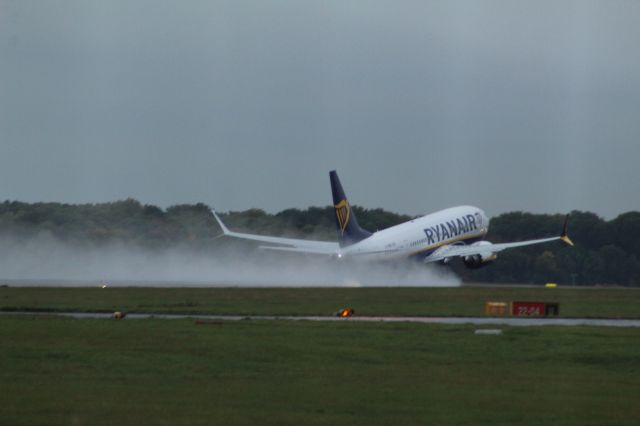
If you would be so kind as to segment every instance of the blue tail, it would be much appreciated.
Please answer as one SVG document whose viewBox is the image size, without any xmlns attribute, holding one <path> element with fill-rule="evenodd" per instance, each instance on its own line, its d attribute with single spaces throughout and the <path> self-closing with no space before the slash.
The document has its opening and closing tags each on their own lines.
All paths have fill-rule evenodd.
<svg viewBox="0 0 640 426">
<path fill-rule="evenodd" d="M 345 247 L 360 241 L 370 236 L 372 234 L 359 226 L 355 215 L 347 199 L 337 174 L 336 171 L 331 171 L 330 176 L 331 186 L 334 205 L 337 230 L 339 243 L 341 247 Z"/>
</svg>

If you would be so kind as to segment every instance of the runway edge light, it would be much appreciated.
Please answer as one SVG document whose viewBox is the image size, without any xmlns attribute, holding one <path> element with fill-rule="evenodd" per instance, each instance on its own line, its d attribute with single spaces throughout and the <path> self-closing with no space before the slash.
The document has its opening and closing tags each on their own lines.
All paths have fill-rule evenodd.
<svg viewBox="0 0 640 426">
<path fill-rule="evenodd" d="M 337 316 L 342 318 L 351 317 L 355 313 L 354 309 L 350 308 L 343 308 L 336 313 Z"/>
</svg>

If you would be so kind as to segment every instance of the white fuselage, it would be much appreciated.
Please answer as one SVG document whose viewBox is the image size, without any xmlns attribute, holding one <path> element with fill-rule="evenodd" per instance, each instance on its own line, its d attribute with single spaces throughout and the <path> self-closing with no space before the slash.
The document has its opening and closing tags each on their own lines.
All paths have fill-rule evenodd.
<svg viewBox="0 0 640 426">
<path fill-rule="evenodd" d="M 357 243 L 341 249 L 340 257 L 367 260 L 391 260 L 406 257 L 417 257 L 426 258 L 440 247 L 447 245 L 457 245 L 470 244 L 483 238 L 488 231 L 489 219 L 481 209 L 471 206 L 459 206 L 446 209 L 376 232 L 369 237 Z"/>
</svg>

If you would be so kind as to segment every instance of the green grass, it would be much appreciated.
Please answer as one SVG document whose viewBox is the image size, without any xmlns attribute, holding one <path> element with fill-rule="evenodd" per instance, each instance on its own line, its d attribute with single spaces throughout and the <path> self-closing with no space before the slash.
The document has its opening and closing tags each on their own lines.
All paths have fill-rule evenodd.
<svg viewBox="0 0 640 426">
<path fill-rule="evenodd" d="M 226 322 L 216 325 L 196 325 L 191 320 L 79 320 L 67 318 L 1 316 L 0 321 L 0 423 L 10 425 L 222 425 L 397 425 L 420 424 L 455 425 L 636 425 L 640 423 L 640 328 L 576 327 L 505 328 L 502 336 L 474 336 L 474 326 L 337 322 L 249 321 Z"/>
<path fill-rule="evenodd" d="M 28 288 L 0 288 L 0 310 L 90 311 L 103 312 L 123 311 L 132 312 L 198 313 L 255 315 L 329 315 L 343 307 L 353 307 L 358 315 L 398 315 L 477 316 L 484 315 L 484 302 L 489 301 L 533 300 L 560 303 L 560 315 L 566 317 L 618 318 L 640 318 L 640 289 L 610 288 L 565 288 L 501 287 L 427 288 L 204 288 L 53 288 L 40 287 Z"/>
</svg>

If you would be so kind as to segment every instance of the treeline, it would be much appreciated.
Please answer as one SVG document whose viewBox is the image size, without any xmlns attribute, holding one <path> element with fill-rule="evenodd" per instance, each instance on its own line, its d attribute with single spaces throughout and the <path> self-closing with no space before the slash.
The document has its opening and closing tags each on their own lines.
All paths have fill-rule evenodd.
<svg viewBox="0 0 640 426">
<path fill-rule="evenodd" d="M 605 221 L 594 213 L 574 211 L 569 217 L 568 232 L 576 247 L 568 247 L 559 242 L 555 242 L 499 252 L 497 261 L 489 266 L 476 271 L 458 270 L 464 279 L 480 282 L 519 283 L 542 283 L 551 282 L 581 285 L 611 285 L 640 286 L 640 212 L 630 212 L 622 214 L 610 221 Z M 548 215 L 513 212 L 500 215 L 491 220 L 489 232 L 486 239 L 493 242 L 517 241 L 557 235 L 561 232 L 564 215 Z"/>
<path fill-rule="evenodd" d="M 205 247 L 212 242 L 219 229 L 210 214 L 209 208 L 204 204 L 172 206 L 164 210 L 152 205 L 143 205 L 133 198 L 122 201 L 96 204 L 27 203 L 6 201 L 0 205 L 0 236 L 9 236 L 13 240 L 31 238 L 44 235 L 50 235 L 62 241 L 74 244 L 98 246 L 115 242 L 157 249 L 167 248 L 178 243 L 183 243 L 197 247 Z"/>
<path fill-rule="evenodd" d="M 201 251 L 206 250 L 214 253 L 229 246 L 248 243 L 219 239 L 220 230 L 207 205 L 201 203 L 193 205 L 178 205 L 163 209 L 128 199 L 109 203 L 75 205 L 56 203 L 29 203 L 5 201 L 0 206 L 0 252 L 11 249 L 11 243 L 47 235 L 69 244 L 84 246 L 99 246 L 115 242 L 155 250 L 167 249 L 178 245 Z M 497 262 L 478 270 L 468 270 L 459 262 L 452 262 L 451 266 L 465 281 L 507 283 L 537 283 L 554 282 L 579 285 L 610 284 L 633 286 L 640 286 L 640 212 L 625 213 L 607 222 L 591 212 L 572 212 L 569 224 L 569 234 L 577 246 L 569 249 L 559 242 L 516 249 L 499 253 Z M 333 206 L 303 209 L 288 209 L 272 215 L 258 209 L 227 213 L 221 215 L 230 228 L 239 231 L 304 238 L 335 240 Z M 563 215 L 548 215 L 513 212 L 492 218 L 487 240 L 494 242 L 513 241 L 559 235 L 564 219 Z M 379 230 L 411 219 L 411 217 L 377 209 L 365 209 L 355 206 L 354 210 L 362 227 L 372 231 Z"/>
</svg>

